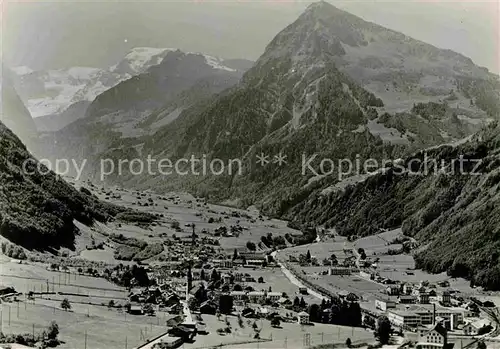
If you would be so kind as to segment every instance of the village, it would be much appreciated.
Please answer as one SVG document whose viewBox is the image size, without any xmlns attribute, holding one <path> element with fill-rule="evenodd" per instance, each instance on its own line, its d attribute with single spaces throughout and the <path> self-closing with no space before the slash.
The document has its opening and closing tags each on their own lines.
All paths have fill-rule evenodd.
<svg viewBox="0 0 500 349">
<path fill-rule="evenodd" d="M 348 239 L 323 228 L 302 232 L 288 227 L 286 223 L 262 216 L 255 208 L 244 211 L 213 205 L 187 195 L 159 195 L 96 187 L 89 183 L 84 187 L 106 201 L 130 206 L 158 217 L 154 222 L 116 222 L 83 230 L 75 252 L 63 250 L 59 257 L 33 255 L 24 260 L 2 258 L 2 334 L 32 332 L 44 326 L 32 317 L 42 313 L 60 324 L 60 348 L 216 348 L 311 348 L 323 345 L 362 347 L 388 345 L 426 349 L 451 347 L 470 348 L 488 343 L 488 347 L 498 346 L 498 304 L 463 289 L 454 287 L 457 281 L 446 278 L 429 281 L 407 266 L 387 272 L 383 258 L 404 256 L 416 243 L 394 231 L 391 237 Z M 92 323 L 81 337 L 82 321 Z M 388 253 L 387 249 L 401 249 L 398 254 Z"/>
</svg>

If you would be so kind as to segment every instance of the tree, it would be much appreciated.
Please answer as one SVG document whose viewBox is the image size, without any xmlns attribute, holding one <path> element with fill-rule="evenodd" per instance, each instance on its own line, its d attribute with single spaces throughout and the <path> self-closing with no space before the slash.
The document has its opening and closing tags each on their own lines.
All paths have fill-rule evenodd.
<svg viewBox="0 0 500 349">
<path fill-rule="evenodd" d="M 306 257 L 306 261 L 309 262 L 311 261 L 311 254 L 309 250 L 307 250 Z"/>
<path fill-rule="evenodd" d="M 320 322 L 321 320 L 321 309 L 319 305 L 317 304 L 312 304 L 309 308 L 309 317 L 311 322 Z"/>
<path fill-rule="evenodd" d="M 346 343 L 345 343 L 348 348 L 350 348 L 352 344 L 352 342 L 350 338 L 347 338 L 346 341 Z"/>
<path fill-rule="evenodd" d="M 251 251 L 255 251 L 256 250 L 256 246 L 255 243 L 254 243 L 250 241 L 248 241 L 246 245 L 247 249 Z"/>
<path fill-rule="evenodd" d="M 236 248 L 235 247 L 233 254 L 233 258 L 231 259 L 236 260 L 238 257 L 238 252 Z"/>
<path fill-rule="evenodd" d="M 301 297 L 300 302 L 300 307 L 302 308 L 306 308 L 307 305 L 306 302 L 305 302 L 303 297 Z"/>
<path fill-rule="evenodd" d="M 233 306 L 233 297 L 229 295 L 221 295 L 219 299 L 219 309 L 220 313 L 225 314 L 229 314 L 232 312 Z"/>
<path fill-rule="evenodd" d="M 297 297 L 296 296 L 293 302 L 293 306 L 296 307 L 300 307 L 300 299 Z"/>
<path fill-rule="evenodd" d="M 201 269 L 200 275 L 200 279 L 204 281 L 206 280 L 205 270 L 203 269 Z"/>
<path fill-rule="evenodd" d="M 65 310 L 66 310 L 66 311 L 71 309 L 71 305 L 68 299 L 66 298 L 65 297 L 61 303 L 61 308 Z"/>
<path fill-rule="evenodd" d="M 116 305 L 115 304 L 114 300 L 110 300 L 108 304 L 109 309 L 110 308 L 112 308 Z"/>
<path fill-rule="evenodd" d="M 281 326 L 280 325 L 280 321 L 278 317 L 274 317 L 271 321 L 271 326 L 276 328 L 277 327 Z"/>
<path fill-rule="evenodd" d="M 211 276 L 211 281 L 216 282 L 214 281 L 218 281 L 220 278 L 220 276 L 216 269 L 213 269 Z"/>
<path fill-rule="evenodd" d="M 47 333 L 48 339 L 53 340 L 57 339 L 57 337 L 59 333 L 59 329 L 58 324 L 54 321 L 52 321 L 49 326 L 48 329 Z"/>
<path fill-rule="evenodd" d="M 136 281 L 139 286 L 149 286 L 149 278 L 146 271 L 144 267 L 136 266 L 138 265 L 133 265 L 132 268 L 132 275 L 133 277 Z"/>
<path fill-rule="evenodd" d="M 476 348 L 479 349 L 486 349 L 487 347 L 485 343 L 483 342 L 485 341 L 479 341 Z"/>
<path fill-rule="evenodd" d="M 375 334 L 376 337 L 380 342 L 382 345 L 388 344 L 390 338 L 391 330 L 392 332 L 391 324 L 389 320 L 386 316 L 382 316 L 378 318 L 377 323 L 377 328 Z"/>
<path fill-rule="evenodd" d="M 258 278 L 258 283 L 264 283 L 264 280 L 262 276 Z"/>
</svg>

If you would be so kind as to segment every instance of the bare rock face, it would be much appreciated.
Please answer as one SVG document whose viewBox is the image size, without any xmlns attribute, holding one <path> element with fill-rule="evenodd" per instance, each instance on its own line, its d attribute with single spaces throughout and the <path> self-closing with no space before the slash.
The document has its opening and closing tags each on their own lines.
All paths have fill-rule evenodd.
<svg viewBox="0 0 500 349">
<path fill-rule="evenodd" d="M 37 140 L 37 132 L 35 124 L 28 110 L 22 101 L 13 85 L 11 75 L 13 74 L 6 67 L 2 67 L 2 75 L 0 81 L 1 95 L 0 108 L 1 112 L 0 117 L 0 121 L 10 128 L 25 142 L 28 147 L 32 148 Z"/>
</svg>

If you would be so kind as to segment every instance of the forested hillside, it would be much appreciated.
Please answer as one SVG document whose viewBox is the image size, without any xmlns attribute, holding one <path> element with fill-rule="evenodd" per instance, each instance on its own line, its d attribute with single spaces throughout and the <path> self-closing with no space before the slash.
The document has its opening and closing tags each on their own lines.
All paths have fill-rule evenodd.
<svg viewBox="0 0 500 349">
<path fill-rule="evenodd" d="M 79 232 L 74 223 L 75 220 L 90 226 L 95 221 L 105 222 L 127 209 L 102 202 L 93 196 L 78 191 L 58 176 L 42 165 L 38 168 L 38 162 L 32 158 L 29 152 L 16 135 L 0 122 L 0 234 L 15 243 L 31 249 L 38 249 L 57 248 L 62 246 L 72 248 L 75 236 Z"/>
<path fill-rule="evenodd" d="M 344 189 L 318 189 L 306 200 L 298 204 L 284 216 L 299 225 L 323 225 L 336 228 L 340 234 L 361 236 L 374 234 L 386 229 L 401 227 L 405 235 L 415 237 L 424 247 L 415 254 L 417 266 L 432 272 L 447 271 L 451 276 L 469 278 L 476 284 L 500 290 L 500 124 L 494 123 L 467 142 L 457 146 L 443 146 L 419 152 L 403 160 L 404 167 L 412 170 L 402 171 L 398 164 Z M 435 174 L 434 159 L 443 172 Z M 463 161 L 463 172 L 459 160 L 461 156 L 467 161 Z M 424 159 L 429 159 L 426 166 Z"/>
</svg>

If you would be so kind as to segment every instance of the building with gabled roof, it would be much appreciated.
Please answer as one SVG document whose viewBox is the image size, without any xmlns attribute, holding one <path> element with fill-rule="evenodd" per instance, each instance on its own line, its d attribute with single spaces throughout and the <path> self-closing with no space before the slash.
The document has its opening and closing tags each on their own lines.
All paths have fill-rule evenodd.
<svg viewBox="0 0 500 349">
<path fill-rule="evenodd" d="M 419 341 L 416 346 L 417 349 L 449 349 L 453 348 L 453 343 L 448 343 L 447 338 L 448 340 L 447 334 L 448 330 L 444 327 L 442 323 L 436 323 L 431 329 L 420 332 L 419 337 Z"/>
</svg>

